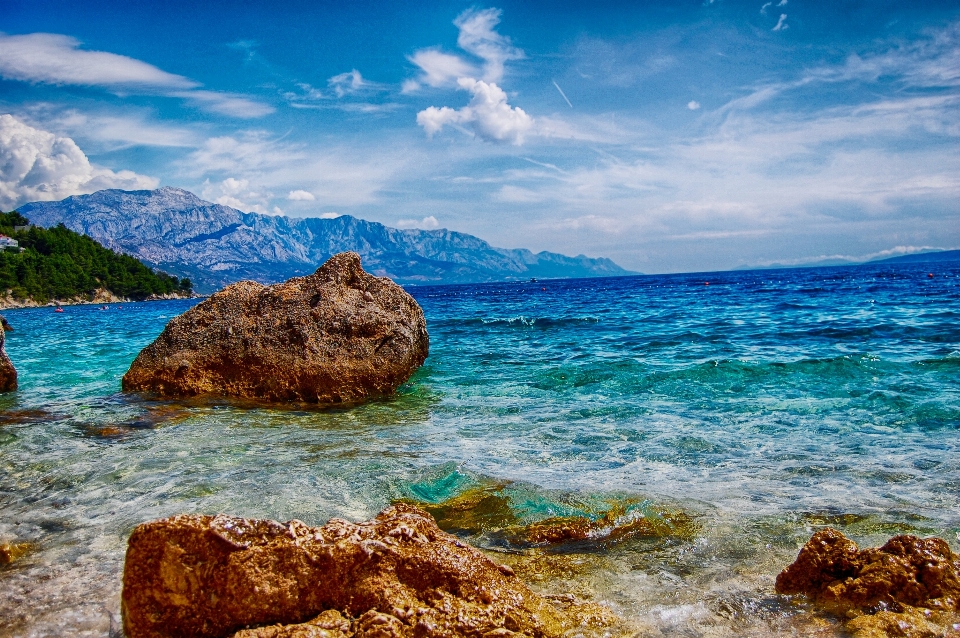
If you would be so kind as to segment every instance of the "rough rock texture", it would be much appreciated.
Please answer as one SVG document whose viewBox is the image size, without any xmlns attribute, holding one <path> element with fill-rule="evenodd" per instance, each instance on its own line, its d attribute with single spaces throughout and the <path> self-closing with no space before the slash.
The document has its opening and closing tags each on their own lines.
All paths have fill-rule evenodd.
<svg viewBox="0 0 960 638">
<path fill-rule="evenodd" d="M 0 392 L 9 392 L 17 389 L 18 385 L 17 376 L 17 372 L 5 351 L 4 345 L 5 341 L 5 332 L 0 328 Z"/>
<path fill-rule="evenodd" d="M 840 609 L 887 609 L 895 612 L 906 606 L 948 611 L 960 610 L 960 558 L 952 552 L 946 542 L 938 538 L 921 539 L 910 535 L 893 536 L 883 547 L 859 550 L 856 544 L 834 529 L 827 528 L 814 534 L 801 550 L 795 562 L 777 576 L 776 591 L 783 594 L 806 594 L 812 599 L 829 607 Z"/>
<path fill-rule="evenodd" d="M 422 311 L 414 299 L 392 281 L 363 272 L 357 253 L 341 253 L 331 258 L 313 274 L 266 287 L 248 280 L 229 286 L 170 322 L 156 341 L 141 352 L 123 377 L 122 386 L 125 391 L 148 391 L 164 396 L 218 395 L 273 401 L 300 401 L 326 403 L 348 402 L 391 393 L 421 365 L 428 354 L 429 340 Z"/>
<path fill-rule="evenodd" d="M 3 331 L 8 332 L 15 330 L 5 317 L 0 316 L 0 327 L 2 327 Z"/>
<path fill-rule="evenodd" d="M 846 629 L 852 633 L 853 638 L 943 638 L 949 636 L 959 636 L 956 632 L 945 631 L 942 625 L 930 621 L 934 613 L 927 609 L 919 609 L 905 606 L 901 612 L 881 611 L 873 615 L 866 614 L 855 618 L 846 624 Z"/>
<path fill-rule="evenodd" d="M 569 628 L 560 613 L 541 597 L 531 592 L 507 567 L 496 564 L 476 550 L 439 529 L 431 516 L 411 505 L 399 504 L 386 509 L 371 522 L 353 524 L 337 518 L 316 529 L 297 521 L 283 523 L 218 516 L 179 516 L 140 525 L 130 537 L 123 577 L 122 612 L 127 638 L 174 636 L 226 636 L 238 631 L 242 638 L 291 636 L 422 637 L 507 637 L 518 633 L 533 638 L 559 636 Z"/>
</svg>

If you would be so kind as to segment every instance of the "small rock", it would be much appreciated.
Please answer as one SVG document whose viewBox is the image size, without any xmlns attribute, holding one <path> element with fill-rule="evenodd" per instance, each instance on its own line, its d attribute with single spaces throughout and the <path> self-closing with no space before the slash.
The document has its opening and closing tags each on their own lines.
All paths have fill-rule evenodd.
<svg viewBox="0 0 960 638">
<path fill-rule="evenodd" d="M 10 543 L 8 544 L 0 544 L 0 566 L 4 565 L 8 565 L 30 553 L 36 548 L 32 543 Z"/>
<path fill-rule="evenodd" d="M 5 339 L 5 335 L 4 330 L 0 330 L 0 392 L 9 392 L 17 389 L 18 385 L 17 372 L 6 352 L 4 347 Z"/>
<path fill-rule="evenodd" d="M 423 313 L 414 299 L 391 280 L 375 277 L 363 271 L 357 253 L 342 253 L 332 257 L 312 275 L 269 286 L 247 281 L 231 285 L 169 322 L 162 334 L 141 352 L 122 379 L 122 389 L 175 397 L 214 395 L 273 401 L 301 401 L 327 404 L 358 401 L 368 397 L 393 393 L 425 361 L 430 342 Z"/>
<path fill-rule="evenodd" d="M 14 330 L 14 329 L 5 317 L 0 316 L 0 324 L 4 332 L 10 332 Z"/>
<path fill-rule="evenodd" d="M 952 552 L 944 540 L 937 538 L 922 539 L 911 535 L 894 536 L 883 547 L 860 550 L 855 543 L 836 530 L 827 528 L 814 534 L 801 550 L 795 562 L 777 576 L 776 591 L 782 594 L 804 594 L 825 605 L 843 610 L 852 609 L 885 608 L 897 611 L 900 605 L 946 610 L 960 610 L 960 558 Z"/>
</svg>

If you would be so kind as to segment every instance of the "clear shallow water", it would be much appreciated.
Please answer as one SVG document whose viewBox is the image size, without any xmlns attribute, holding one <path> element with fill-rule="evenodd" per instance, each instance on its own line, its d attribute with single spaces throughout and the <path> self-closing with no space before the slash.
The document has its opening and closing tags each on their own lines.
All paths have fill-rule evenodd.
<svg viewBox="0 0 960 638">
<path fill-rule="evenodd" d="M 138 522 L 181 512 L 218 512 L 321 524 L 332 516 L 367 519 L 392 499 L 413 493 L 440 498 L 464 477 L 517 482 L 529 494 L 524 515 L 548 517 L 556 495 L 628 494 L 683 510 L 698 521 L 694 537 L 645 539 L 588 551 L 505 554 L 525 579 L 548 593 L 569 593 L 610 604 L 641 635 L 835 635 L 837 624 L 773 594 L 773 579 L 815 528 L 830 523 L 863 543 L 877 543 L 897 532 L 938 534 L 956 545 L 960 526 L 960 269 L 929 265 L 841 268 L 412 288 L 427 317 L 432 352 L 425 365 L 395 398 L 336 410 L 277 409 L 216 402 L 151 402 L 119 394 L 119 379 L 137 353 L 190 302 L 129 304 L 103 312 L 94 307 L 5 311 L 16 331 L 7 335 L 7 350 L 20 374 L 20 391 L 0 398 L 0 542 L 33 543 L 35 551 L 0 572 L 0 635 L 117 635 L 119 579 L 126 536 Z"/>
</svg>

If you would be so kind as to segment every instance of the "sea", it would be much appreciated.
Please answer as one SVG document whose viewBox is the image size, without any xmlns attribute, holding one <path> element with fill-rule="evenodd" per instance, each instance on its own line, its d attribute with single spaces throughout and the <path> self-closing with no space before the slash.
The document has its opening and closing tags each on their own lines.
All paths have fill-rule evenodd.
<svg viewBox="0 0 960 638">
<path fill-rule="evenodd" d="M 120 589 L 126 538 L 138 523 L 180 513 L 219 513 L 322 525 L 332 516 L 364 521 L 395 500 L 410 499 L 438 507 L 472 489 L 496 491 L 523 525 L 561 516 L 601 517 L 615 503 L 640 504 L 641 515 L 686 522 L 646 534 L 552 546 L 512 542 L 479 515 L 451 528 L 518 572 L 537 592 L 607 605 L 623 622 L 615 628 L 585 628 L 572 636 L 844 636 L 840 619 L 773 591 L 775 578 L 815 530 L 834 526 L 865 547 L 899 534 L 937 535 L 960 548 L 960 262 L 408 287 L 426 313 L 431 353 L 422 368 L 393 396 L 359 405 L 330 408 L 244 404 L 221 400 L 159 401 L 120 392 L 120 379 L 136 355 L 196 300 L 81 306 L 9 310 L 6 350 L 19 372 L 20 390 L 0 396 L 0 540 L 24 554 L 0 570 L 0 636 L 121 636 Z"/>
</svg>

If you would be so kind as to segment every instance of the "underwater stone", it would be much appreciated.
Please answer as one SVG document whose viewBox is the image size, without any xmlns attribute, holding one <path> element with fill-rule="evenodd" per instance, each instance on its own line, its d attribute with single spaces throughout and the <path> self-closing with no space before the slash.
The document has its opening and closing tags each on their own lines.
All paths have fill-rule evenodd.
<svg viewBox="0 0 960 638">
<path fill-rule="evenodd" d="M 859 549 L 855 543 L 836 530 L 828 528 L 815 533 L 801 550 L 795 562 L 777 576 L 776 591 L 782 594 L 805 594 L 813 600 L 837 611 L 864 610 L 900 612 L 907 606 L 947 611 L 960 610 L 960 558 L 952 552 L 946 542 L 939 538 L 922 539 L 911 535 L 895 536 L 880 548 Z"/>
<path fill-rule="evenodd" d="M 122 379 L 123 390 L 152 392 L 162 396 L 216 395 L 272 401 L 303 401 L 329 404 L 356 401 L 372 396 L 391 394 L 422 364 L 428 354 L 429 339 L 422 310 L 411 296 L 389 279 L 375 277 L 365 272 L 356 253 L 335 254 L 313 274 L 268 286 L 249 281 L 232 284 L 168 323 L 162 334 L 140 353 Z"/>
<path fill-rule="evenodd" d="M 567 616 L 475 549 L 440 530 L 428 514 L 411 505 L 399 504 L 384 509 L 374 520 L 356 525 L 336 518 L 316 529 L 295 520 L 285 523 L 218 516 L 183 515 L 139 525 L 130 537 L 123 577 L 122 608 L 124 629 L 128 638 L 154 638 L 178 636 L 226 636 L 239 631 L 238 638 L 279 638 L 283 636 L 340 636 L 471 637 L 524 635 L 531 638 L 559 637 L 574 626 Z"/>
<path fill-rule="evenodd" d="M 6 352 L 4 347 L 5 341 L 5 334 L 3 329 L 0 329 L 0 392 L 9 392 L 17 389 L 18 385 L 17 376 L 17 372 Z"/>
</svg>

